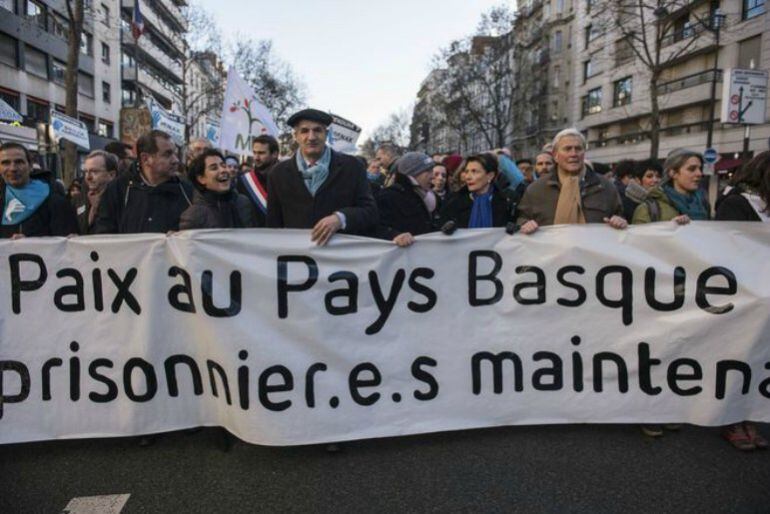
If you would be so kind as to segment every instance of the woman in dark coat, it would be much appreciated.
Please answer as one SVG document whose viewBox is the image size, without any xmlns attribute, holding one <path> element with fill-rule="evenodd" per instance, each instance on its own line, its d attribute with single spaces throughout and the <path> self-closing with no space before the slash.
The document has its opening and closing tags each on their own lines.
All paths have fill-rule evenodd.
<svg viewBox="0 0 770 514">
<path fill-rule="evenodd" d="M 732 181 L 732 186 L 717 206 L 715 219 L 719 221 L 741 221 L 770 222 L 770 152 L 763 152 L 754 157 L 747 165 L 737 172 Z M 768 447 L 768 441 L 759 433 L 756 425 L 748 421 L 744 421 L 723 427 L 722 436 L 737 449 L 746 451 L 757 449 L 763 449 Z"/>
<path fill-rule="evenodd" d="M 188 178 L 195 188 L 192 205 L 182 213 L 179 224 L 180 230 L 195 229 L 224 228 L 248 228 L 256 226 L 256 216 L 248 199 L 232 188 L 233 177 L 225 164 L 223 156 L 217 149 L 207 149 L 198 157 L 192 161 L 188 170 Z"/>
<path fill-rule="evenodd" d="M 477 228 L 504 227 L 514 219 L 506 196 L 495 187 L 494 180 L 498 171 L 497 158 L 487 154 L 479 154 L 468 157 L 464 163 L 465 173 L 465 185 L 446 200 L 441 210 L 439 218 L 439 226 L 443 226 L 450 221 L 455 223 L 456 228 Z"/>
</svg>

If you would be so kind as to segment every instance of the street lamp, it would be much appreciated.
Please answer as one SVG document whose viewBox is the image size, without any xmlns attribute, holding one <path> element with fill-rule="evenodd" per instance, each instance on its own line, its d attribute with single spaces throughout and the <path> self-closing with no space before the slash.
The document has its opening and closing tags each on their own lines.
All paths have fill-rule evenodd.
<svg viewBox="0 0 770 514">
<path fill-rule="evenodd" d="M 726 17 L 718 8 L 712 13 L 709 23 L 706 28 L 714 33 L 716 46 L 714 64 L 712 69 L 710 103 L 710 112 L 707 136 L 706 148 L 711 148 L 713 141 L 713 135 L 715 116 L 716 94 L 717 76 L 719 71 L 718 66 L 718 62 L 721 28 Z"/>
</svg>

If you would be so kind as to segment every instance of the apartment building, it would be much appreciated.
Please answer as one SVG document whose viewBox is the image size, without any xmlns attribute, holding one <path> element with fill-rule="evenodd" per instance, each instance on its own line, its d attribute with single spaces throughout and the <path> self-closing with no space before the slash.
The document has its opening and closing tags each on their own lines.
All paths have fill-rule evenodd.
<svg viewBox="0 0 770 514">
<path fill-rule="evenodd" d="M 179 113 L 181 104 L 182 86 L 184 81 L 183 64 L 188 52 L 184 36 L 187 29 L 184 15 L 181 8 L 188 3 L 184 0 L 121 0 L 121 31 L 122 105 L 127 107 L 136 105 L 138 99 L 150 94 L 163 108 Z M 135 3 L 139 1 L 139 6 L 144 22 L 145 32 L 136 42 L 132 36 L 130 26 Z"/>
<path fill-rule="evenodd" d="M 65 0 L 0 0 L 0 97 L 24 117 L 23 125 L 29 129 L 8 129 L 7 140 L 16 137 L 33 148 L 33 129 L 41 122 L 48 123 L 52 109 L 64 112 L 65 97 L 64 78 L 66 66 L 69 22 Z M 87 2 L 78 73 L 78 118 L 85 123 L 92 136 L 92 146 L 98 147 L 106 142 L 104 138 L 115 137 L 119 117 L 121 84 L 120 75 L 120 41 L 115 35 L 119 20 L 119 5 L 117 0 L 94 0 Z"/>
<path fill-rule="evenodd" d="M 744 128 L 719 120 L 721 103 L 723 70 L 729 68 L 770 69 L 770 17 L 765 0 L 692 0 L 679 9 L 660 9 L 648 22 L 651 31 L 658 22 L 674 27 L 661 36 L 661 60 L 666 64 L 655 88 L 660 111 L 660 145 L 658 156 L 662 158 L 674 148 L 684 147 L 705 151 L 711 116 L 711 97 L 712 79 L 717 81 L 712 144 L 721 154 L 723 160 L 717 169 L 736 165 L 743 146 Z M 578 127 L 587 134 L 590 159 L 600 162 L 614 162 L 624 158 L 644 159 L 651 154 L 649 130 L 651 124 L 650 71 L 636 55 L 615 24 L 602 24 L 602 13 L 596 11 L 601 2 L 582 0 L 576 12 L 576 40 L 577 54 L 572 76 L 576 98 L 572 114 Z M 753 152 L 767 150 L 770 136 L 770 124 L 752 126 L 749 150 Z"/>
</svg>

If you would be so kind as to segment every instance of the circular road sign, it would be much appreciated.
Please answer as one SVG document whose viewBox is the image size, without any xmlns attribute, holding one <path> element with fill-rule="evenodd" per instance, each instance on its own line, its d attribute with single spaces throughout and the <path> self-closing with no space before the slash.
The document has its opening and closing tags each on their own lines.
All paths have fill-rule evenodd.
<svg viewBox="0 0 770 514">
<path fill-rule="evenodd" d="M 709 148 L 707 149 L 706 149 L 703 155 L 704 159 L 705 162 L 709 164 L 713 164 L 717 161 L 718 157 L 718 154 L 715 148 Z"/>
</svg>

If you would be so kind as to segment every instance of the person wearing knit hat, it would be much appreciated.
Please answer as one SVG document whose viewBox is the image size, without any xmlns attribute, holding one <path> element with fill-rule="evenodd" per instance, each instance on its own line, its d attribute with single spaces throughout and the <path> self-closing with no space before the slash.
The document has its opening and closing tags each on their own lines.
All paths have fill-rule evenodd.
<svg viewBox="0 0 770 514">
<path fill-rule="evenodd" d="M 377 233 L 379 238 L 391 240 L 399 246 L 404 247 L 414 244 L 414 236 L 434 231 L 433 216 L 436 209 L 436 197 L 431 189 L 432 171 L 435 163 L 431 157 L 421 152 L 408 152 L 395 162 L 395 173 L 393 183 L 381 191 L 377 198 L 378 209 L 380 213 L 380 222 Z"/>
</svg>

